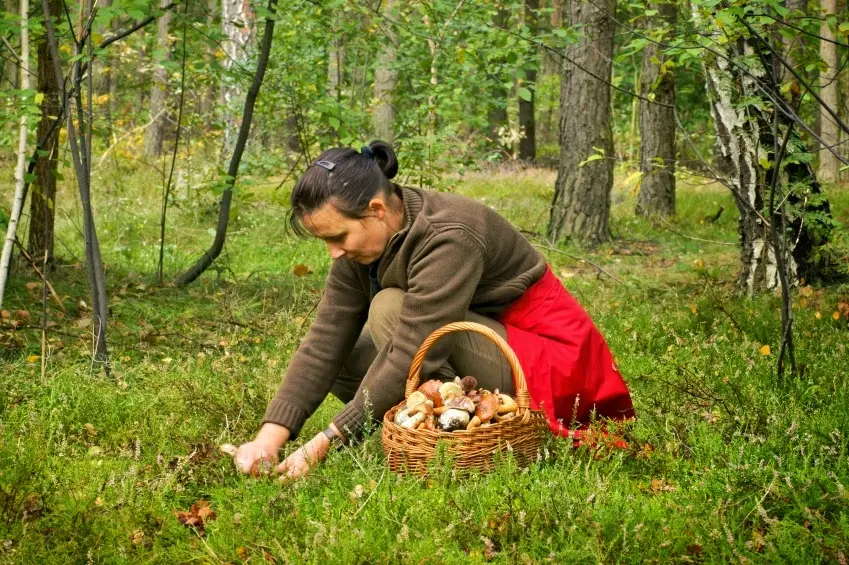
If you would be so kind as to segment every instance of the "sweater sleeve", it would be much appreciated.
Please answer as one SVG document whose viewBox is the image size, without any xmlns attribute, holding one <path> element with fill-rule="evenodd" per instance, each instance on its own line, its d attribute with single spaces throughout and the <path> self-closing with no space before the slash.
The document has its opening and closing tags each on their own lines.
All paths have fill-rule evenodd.
<svg viewBox="0 0 849 565">
<path fill-rule="evenodd" d="M 262 423 L 270 422 L 285 426 L 291 433 L 291 439 L 296 438 L 306 420 L 320 405 L 331 389 L 342 366 L 353 347 L 365 322 L 368 310 L 368 297 L 359 281 L 353 265 L 346 260 L 337 260 L 332 265 L 327 279 L 326 288 L 317 308 L 316 316 L 305 337 L 288 366 L 285 377 L 276 394 L 269 404 Z"/>
<path fill-rule="evenodd" d="M 388 410 L 403 399 L 407 375 L 414 356 L 420 346 L 433 331 L 449 323 L 464 320 L 474 294 L 483 273 L 485 253 L 482 244 L 464 229 L 458 228 L 441 231 L 425 242 L 409 263 L 409 287 L 403 298 L 399 322 L 393 337 L 381 350 L 366 375 L 356 395 L 332 421 L 346 437 L 359 434 L 368 408 L 374 418 L 381 419 Z M 423 367 L 423 375 L 429 374 L 445 363 L 453 346 L 452 336 L 446 336 L 432 348 Z"/>
</svg>

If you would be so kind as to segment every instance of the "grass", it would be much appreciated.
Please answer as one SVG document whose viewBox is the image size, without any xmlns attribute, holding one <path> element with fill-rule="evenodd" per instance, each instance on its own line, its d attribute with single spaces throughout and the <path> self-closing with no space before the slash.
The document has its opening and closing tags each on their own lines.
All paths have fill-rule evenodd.
<svg viewBox="0 0 849 565">
<path fill-rule="evenodd" d="M 779 301 L 773 294 L 741 299 L 732 293 L 737 257 L 736 241 L 736 211 L 727 191 L 682 180 L 679 186 L 677 218 L 656 226 L 632 214 L 635 200 L 627 176 L 618 177 L 611 215 L 615 241 L 591 253 L 567 245 L 546 253 L 554 270 L 589 312 L 609 342 L 632 390 L 639 418 L 627 431 L 628 450 L 578 448 L 553 439 L 531 468 L 518 470 L 507 460 L 492 475 L 453 481 L 449 465 L 438 466 L 427 480 L 397 477 L 386 471 L 378 432 L 346 451 L 334 453 L 304 481 L 286 486 L 239 476 L 216 445 L 250 439 L 312 314 L 330 261 L 318 242 L 294 240 L 284 232 L 286 192 L 272 180 L 255 179 L 242 189 L 225 254 L 216 268 L 186 290 L 155 284 L 158 191 L 141 172 L 99 172 L 98 220 L 108 279 L 112 321 L 109 338 L 115 369 L 112 379 L 92 370 L 89 357 L 87 289 L 72 192 L 64 188 L 58 252 L 63 258 L 54 281 L 69 310 L 65 318 L 52 308 L 51 349 L 44 378 L 40 370 L 40 336 L 36 330 L 0 328 L 0 563 L 331 562 L 335 563 L 754 562 L 844 562 L 849 556 L 849 398 L 847 321 L 832 319 L 838 302 L 849 296 L 847 285 L 793 292 L 799 376 L 777 382 L 775 366 L 779 331 Z M 529 234 L 543 232 L 555 175 L 545 171 L 502 170 L 466 176 L 457 191 L 492 205 Z M 175 275 L 211 242 L 214 197 L 199 172 L 187 179 L 169 221 L 166 272 Z M 34 321 L 40 312 L 39 291 L 25 286 L 36 279 L 21 266 L 6 296 L 13 321 L 26 309 Z M 217 516 L 200 532 L 180 524 L 173 513 L 207 500 Z M 305 427 L 303 438 L 321 430 L 341 404 L 329 398 Z M 846 223 L 849 193 L 836 191 L 831 197 L 836 215 Z M 307 264 L 314 273 L 295 277 L 294 266 Z M 726 209 L 716 223 L 702 222 L 721 207 Z"/>
</svg>

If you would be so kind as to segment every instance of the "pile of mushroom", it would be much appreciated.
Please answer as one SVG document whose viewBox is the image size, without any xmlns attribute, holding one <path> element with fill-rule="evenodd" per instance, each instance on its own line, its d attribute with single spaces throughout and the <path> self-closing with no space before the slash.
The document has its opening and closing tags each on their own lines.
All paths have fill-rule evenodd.
<svg viewBox="0 0 849 565">
<path fill-rule="evenodd" d="M 509 395 L 500 393 L 497 389 L 493 392 L 477 388 L 477 382 L 474 377 L 468 376 L 462 379 L 455 377 L 454 381 L 444 382 L 437 380 L 427 381 L 409 396 L 403 409 L 399 409 L 394 420 L 397 425 L 407 429 L 417 429 L 440 430 L 448 432 L 474 429 L 514 418 L 518 408 L 516 401 Z"/>
</svg>

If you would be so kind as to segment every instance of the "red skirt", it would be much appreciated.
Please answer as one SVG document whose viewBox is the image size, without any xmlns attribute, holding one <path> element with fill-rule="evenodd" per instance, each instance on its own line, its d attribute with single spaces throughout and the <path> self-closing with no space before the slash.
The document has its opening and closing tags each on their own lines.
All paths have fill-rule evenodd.
<svg viewBox="0 0 849 565">
<path fill-rule="evenodd" d="M 588 425 L 593 410 L 598 417 L 620 420 L 634 417 L 634 410 L 629 391 L 606 343 L 586 312 L 547 267 L 543 277 L 530 288 L 498 318 L 506 326 L 509 345 L 513 348 L 524 371 L 533 409 L 542 408 L 546 414 L 552 432 L 571 438 L 570 430 L 576 422 L 579 428 Z"/>
</svg>

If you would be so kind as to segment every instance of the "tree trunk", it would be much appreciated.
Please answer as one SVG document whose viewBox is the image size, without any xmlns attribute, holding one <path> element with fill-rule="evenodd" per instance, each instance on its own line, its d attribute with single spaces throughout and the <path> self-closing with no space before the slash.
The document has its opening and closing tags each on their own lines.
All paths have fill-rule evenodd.
<svg viewBox="0 0 849 565">
<path fill-rule="evenodd" d="M 568 62 L 564 64 L 561 86 L 560 125 L 560 160 L 547 233 L 550 240 L 557 241 L 570 237 L 583 245 L 594 246 L 610 239 L 609 215 L 614 166 L 610 86 Z M 615 0 L 604 0 L 599 4 L 581 0 L 572 0 L 568 13 L 568 26 L 582 26 L 584 34 L 582 48 L 574 51 L 573 61 L 587 71 L 609 82 L 612 74 L 614 23 L 611 16 L 615 13 Z"/>
<path fill-rule="evenodd" d="M 675 138 L 676 133 L 674 109 L 675 99 L 674 76 L 673 69 L 665 66 L 667 60 L 658 44 L 651 41 L 644 47 L 640 93 L 644 98 L 653 98 L 654 104 L 644 99 L 640 100 L 641 170 L 642 176 L 636 209 L 637 214 L 647 216 L 655 215 L 670 216 L 675 215 L 675 179 L 676 151 Z M 669 26 L 670 32 L 663 36 L 666 43 L 671 43 L 671 30 L 675 27 L 677 5 L 661 0 L 650 5 L 658 10 L 660 23 Z M 649 19 L 648 36 L 653 34 L 652 22 L 658 22 L 658 19 Z"/>
<path fill-rule="evenodd" d="M 170 50 L 168 30 L 172 15 L 171 10 L 167 10 L 157 20 L 156 46 L 153 53 L 153 79 L 150 94 L 150 118 L 151 122 L 145 130 L 143 152 L 145 157 L 152 158 L 158 157 L 161 153 L 165 131 L 168 122 L 166 114 L 168 70 L 161 62 L 170 60 Z M 164 8 L 170 4 L 170 0 L 160 0 L 160 8 Z"/>
<path fill-rule="evenodd" d="M 344 38 L 336 31 L 337 35 L 328 42 L 328 80 L 327 91 L 329 96 L 338 102 L 341 102 L 341 92 L 343 83 L 345 50 L 344 47 Z"/>
<path fill-rule="evenodd" d="M 12 252 L 16 236 L 16 230 L 23 206 L 26 164 L 28 127 L 26 112 L 20 116 L 18 156 L 15 172 L 15 194 L 5 240 L 0 257 L 0 306 L 2 306 L 6 283 L 9 271 Z M 21 0 L 20 4 L 21 40 L 20 66 L 21 80 L 21 89 L 26 90 L 30 88 L 29 79 L 29 0 Z"/>
<path fill-rule="evenodd" d="M 528 51 L 528 61 L 525 71 L 525 85 L 530 91 L 530 99 L 519 98 L 519 107 L 518 111 L 519 125 L 524 134 L 519 143 L 519 159 L 526 161 L 534 161 L 536 157 L 536 136 L 535 105 L 538 58 L 536 45 L 531 44 Z M 529 37 L 535 37 L 537 33 L 539 0 L 524 0 L 524 12 L 523 16 Z"/>
<path fill-rule="evenodd" d="M 552 97 L 545 101 L 539 111 L 539 119 L 537 123 L 537 139 L 543 144 L 553 143 L 559 140 L 558 133 L 559 121 L 554 118 L 559 100 L 559 91 L 552 90 Z M 563 59 L 557 54 L 546 49 L 541 52 L 541 64 L 539 84 L 548 84 L 548 77 L 561 76 L 562 71 Z M 551 10 L 549 24 L 551 30 L 556 30 L 562 27 L 563 4 L 561 0 L 550 0 Z M 535 96 L 539 95 L 539 89 L 536 89 Z"/>
<path fill-rule="evenodd" d="M 490 108 L 488 113 L 489 133 L 489 137 L 493 144 L 497 146 L 499 142 L 501 128 L 507 127 L 508 123 L 507 106 L 507 98 L 508 92 L 504 85 L 504 81 L 502 75 L 502 69 L 504 62 L 502 57 L 494 61 L 494 75 L 493 83 L 490 94 Z M 505 8 L 499 8 L 493 18 L 493 26 L 500 29 L 506 29 L 509 16 L 509 11 Z"/>
<path fill-rule="evenodd" d="M 238 73 L 233 71 L 233 65 L 244 67 L 249 59 L 251 43 L 256 33 L 256 16 L 251 3 L 244 0 L 222 0 L 221 7 L 222 30 L 227 38 L 223 46 L 226 55 L 222 62 L 226 73 L 221 86 L 221 107 L 224 114 L 224 138 L 220 158 L 222 163 L 233 156 L 242 119 L 238 109 L 244 97 Z"/>
<path fill-rule="evenodd" d="M 386 36 L 378 55 L 374 81 L 374 94 L 377 101 L 373 117 L 374 129 L 377 137 L 391 144 L 394 140 L 394 132 L 395 108 L 393 104 L 393 97 L 398 77 L 398 73 L 395 67 L 397 38 L 390 21 L 384 20 Z M 384 14 L 396 21 L 396 0 L 387 0 L 384 4 Z"/>
<path fill-rule="evenodd" d="M 835 112 L 838 108 L 838 83 L 839 64 L 837 46 L 833 43 L 835 36 L 827 21 L 823 20 L 820 30 L 820 34 L 824 39 L 820 41 L 820 57 L 828 68 L 820 73 L 820 95 L 824 103 Z M 825 182 L 836 182 L 839 176 L 840 162 L 835 155 L 826 149 L 819 151 L 820 161 L 819 178 Z M 819 113 L 821 128 L 820 132 L 822 140 L 828 145 L 835 146 L 839 140 L 839 128 L 834 119 L 824 108 L 820 107 Z M 822 0 L 822 8 L 823 16 L 837 15 L 837 0 Z"/>
<path fill-rule="evenodd" d="M 203 115 L 208 115 L 213 112 L 217 96 L 218 90 L 212 77 L 207 77 L 208 83 L 203 92 L 199 94 L 200 98 L 198 112 Z M 207 29 L 212 31 L 215 20 L 215 16 L 219 5 L 219 0 L 207 0 L 207 20 L 206 18 Z M 207 62 L 210 63 L 214 60 L 214 47 L 208 46 L 204 55 Z"/>
<path fill-rule="evenodd" d="M 238 174 L 240 162 L 248 139 L 255 104 L 266 70 L 270 54 L 274 28 L 274 13 L 277 0 L 268 0 L 267 9 L 269 15 L 266 19 L 263 39 L 256 71 L 250 88 L 245 98 L 244 106 L 241 116 L 238 136 L 235 141 L 233 154 L 230 160 L 226 181 L 226 188 L 223 193 L 220 205 L 218 223 L 214 240 L 210 249 L 205 252 L 191 268 L 178 278 L 177 283 L 181 287 L 190 283 L 199 277 L 220 254 L 223 248 L 229 222 L 229 214 L 235 180 Z"/>
<path fill-rule="evenodd" d="M 11 52 L 9 57 L 3 57 L 3 66 L 2 64 L 3 75 L 8 83 L 1 88 L 5 89 L 8 87 L 14 89 L 19 88 L 19 71 L 17 63 Z M 15 0 L 4 0 L 6 14 L 12 14 L 18 11 L 17 9 Z"/>
<path fill-rule="evenodd" d="M 776 288 L 780 285 L 779 263 L 783 263 L 787 280 L 794 281 L 802 277 L 812 277 L 819 269 L 820 249 L 828 240 L 831 229 L 829 202 L 822 194 L 812 169 L 806 163 L 791 163 L 781 168 L 776 184 L 787 196 L 778 195 L 775 202 L 786 201 L 788 205 L 775 210 L 772 218 L 766 217 L 763 211 L 769 199 L 776 149 L 771 103 L 763 99 L 762 88 L 780 99 L 779 86 L 772 81 L 772 58 L 758 50 L 754 39 L 740 39 L 726 43 L 722 57 L 706 52 L 703 59 L 717 142 L 731 169 L 728 181 L 740 213 L 739 228 L 741 244 L 738 289 L 746 294 Z M 782 257 L 777 257 L 769 223 L 776 222 L 776 228 L 787 242 L 783 247 Z M 778 137 L 783 137 L 791 123 L 783 112 L 778 112 Z M 748 74 L 728 61 L 748 61 Z M 802 142 L 794 133 L 790 138 L 795 146 Z M 769 168 L 765 170 L 763 162 L 769 162 Z M 807 185 L 803 191 L 798 187 Z"/>
<path fill-rule="evenodd" d="M 32 186 L 30 202 L 30 221 L 28 243 L 28 253 L 35 259 L 42 260 L 46 249 L 48 263 L 52 263 L 54 252 L 54 229 L 57 163 L 59 148 L 58 140 L 60 127 L 55 127 L 50 135 L 47 135 L 53 124 L 53 117 L 59 116 L 61 111 L 60 88 L 57 83 L 49 45 L 46 37 L 42 36 L 37 44 L 38 72 L 38 89 L 44 96 L 41 107 L 41 117 L 37 133 L 37 140 L 43 140 L 42 149 L 46 156 L 38 156 L 35 168 L 36 181 Z M 48 0 L 49 8 L 52 14 L 60 13 L 62 6 L 62 0 Z"/>
</svg>

